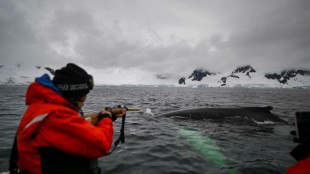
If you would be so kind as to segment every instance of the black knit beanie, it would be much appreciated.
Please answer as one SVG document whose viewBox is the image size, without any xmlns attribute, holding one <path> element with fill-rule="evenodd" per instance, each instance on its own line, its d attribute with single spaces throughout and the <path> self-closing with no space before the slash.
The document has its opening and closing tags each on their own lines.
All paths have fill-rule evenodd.
<svg viewBox="0 0 310 174">
<path fill-rule="evenodd" d="M 67 65 L 59 70 L 56 70 L 55 73 L 54 77 L 52 81 L 54 84 L 59 90 L 64 98 L 75 98 L 79 99 L 81 98 L 92 90 L 94 85 L 92 76 L 88 74 L 85 70 L 78 66 L 72 63 L 68 63 Z"/>
</svg>

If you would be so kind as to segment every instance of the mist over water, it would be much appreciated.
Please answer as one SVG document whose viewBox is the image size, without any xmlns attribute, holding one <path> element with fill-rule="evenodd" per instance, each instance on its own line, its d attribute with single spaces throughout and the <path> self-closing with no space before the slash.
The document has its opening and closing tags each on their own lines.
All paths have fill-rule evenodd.
<svg viewBox="0 0 310 174">
<path fill-rule="evenodd" d="M 126 119 L 125 131 L 126 143 L 119 145 L 111 155 L 99 159 L 99 164 L 104 173 L 197 173 L 284 173 L 288 167 L 296 163 L 289 153 L 297 144 L 293 143 L 293 138 L 289 132 L 295 129 L 292 125 L 294 112 L 309 110 L 310 90 L 288 89 L 260 89 L 238 88 L 199 88 L 137 87 L 96 87 L 88 96 L 84 108 L 84 113 L 97 112 L 107 106 L 111 107 L 123 104 L 128 106 L 141 108 L 140 112 L 128 112 Z M 248 107 L 250 106 L 274 106 L 271 112 L 289 122 L 286 124 L 274 124 L 274 123 L 251 125 L 239 118 L 230 119 L 219 121 L 162 118 L 157 115 L 176 110 L 206 107 Z M 21 118 L 26 109 L 25 102 L 25 94 L 28 87 L 12 87 L 0 86 L 0 172 L 8 170 L 8 160 L 14 136 Z M 113 123 L 115 130 L 114 139 L 118 139 L 121 121 L 120 119 Z M 221 154 L 220 162 L 216 161 L 213 156 L 205 151 L 214 147 L 214 154 Z"/>
</svg>

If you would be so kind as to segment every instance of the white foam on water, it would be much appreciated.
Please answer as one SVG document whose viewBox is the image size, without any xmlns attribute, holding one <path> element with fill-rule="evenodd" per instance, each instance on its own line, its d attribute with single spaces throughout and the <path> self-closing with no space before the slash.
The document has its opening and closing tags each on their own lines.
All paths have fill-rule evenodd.
<svg viewBox="0 0 310 174">
<path fill-rule="evenodd" d="M 143 116 L 150 117 L 154 117 L 154 115 L 151 110 L 150 108 L 146 108 L 145 113 L 144 111 Z"/>
<path fill-rule="evenodd" d="M 263 125 L 268 125 L 275 124 L 275 122 L 268 120 L 261 122 L 257 121 L 253 119 L 252 119 L 256 124 Z"/>
</svg>

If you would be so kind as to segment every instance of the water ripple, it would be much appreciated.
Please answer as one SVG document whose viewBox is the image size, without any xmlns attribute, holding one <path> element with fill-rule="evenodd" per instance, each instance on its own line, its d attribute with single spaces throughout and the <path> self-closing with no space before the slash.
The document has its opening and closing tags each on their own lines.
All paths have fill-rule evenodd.
<svg viewBox="0 0 310 174">
<path fill-rule="evenodd" d="M 118 87 L 96 87 L 90 93 L 83 108 L 85 113 L 92 112 L 97 112 L 106 107 L 113 107 L 119 105 L 124 105 L 141 108 L 141 112 L 127 112 L 125 131 L 126 143 L 120 144 L 112 154 L 99 159 L 99 165 L 104 173 L 148 174 L 169 173 L 216 173 L 285 173 L 286 169 L 295 162 L 289 153 L 295 145 L 289 132 L 295 128 L 290 125 L 252 125 L 245 121 L 235 118 L 220 121 L 206 120 L 182 120 L 157 117 L 162 113 L 185 109 L 204 107 L 212 108 L 219 107 L 274 106 L 273 113 L 292 123 L 294 111 L 309 110 L 310 104 L 306 102 L 310 97 L 310 90 L 284 89 L 257 89 L 227 88 L 200 88 L 196 89 L 186 88 Z M 0 87 L 0 171 L 7 171 L 7 161 L 17 127 L 26 108 L 24 101 L 27 87 Z M 226 158 L 226 166 L 221 166 L 192 147 L 196 144 L 188 141 L 191 137 L 179 135 L 178 129 L 185 129 L 197 131 L 201 137 L 197 141 L 205 142 L 210 138 Z M 114 124 L 115 131 L 114 140 L 118 138 L 119 134 L 121 119 L 118 119 Z M 148 115 L 143 113 L 150 108 L 152 114 Z"/>
</svg>

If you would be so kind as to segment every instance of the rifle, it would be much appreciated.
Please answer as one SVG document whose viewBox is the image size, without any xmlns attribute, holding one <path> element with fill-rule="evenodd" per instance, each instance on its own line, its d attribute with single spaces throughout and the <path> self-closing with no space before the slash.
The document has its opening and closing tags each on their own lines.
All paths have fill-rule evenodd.
<svg viewBox="0 0 310 174">
<path fill-rule="evenodd" d="M 138 108 L 128 108 L 125 106 L 119 106 L 117 107 L 112 108 L 110 107 L 106 107 L 105 110 L 109 112 L 111 112 L 112 116 L 114 115 L 115 116 L 121 113 L 121 109 L 126 109 L 126 111 L 140 111 L 140 109 Z M 89 121 L 90 121 L 91 124 L 96 125 L 98 122 L 98 113 L 92 113 L 94 114 L 85 115 L 84 118 Z"/>
</svg>

